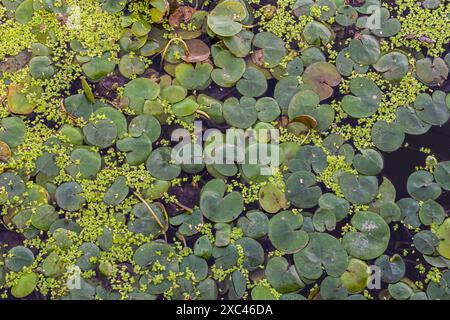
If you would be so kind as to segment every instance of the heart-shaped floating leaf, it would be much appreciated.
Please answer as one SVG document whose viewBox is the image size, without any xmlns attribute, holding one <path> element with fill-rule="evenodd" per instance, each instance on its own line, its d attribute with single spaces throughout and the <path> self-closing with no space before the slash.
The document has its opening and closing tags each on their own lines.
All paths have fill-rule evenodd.
<svg viewBox="0 0 450 320">
<path fill-rule="evenodd" d="M 390 237 L 390 229 L 384 219 L 377 214 L 369 211 L 358 211 L 353 217 L 351 221 L 353 225 L 358 231 L 345 234 L 343 240 L 343 244 L 348 253 L 352 256 L 364 260 L 370 260 L 379 257 L 386 249 L 388 245 Z"/>
<path fill-rule="evenodd" d="M 123 76 L 127 78 L 131 78 L 137 75 L 142 75 L 145 71 L 145 63 L 138 57 L 133 56 L 132 58 L 129 54 L 122 56 L 118 66 L 120 72 Z"/>
<path fill-rule="evenodd" d="M 29 64 L 30 72 L 30 73 L 33 78 L 40 79 L 47 79 L 53 76 L 55 72 L 55 70 L 52 64 L 52 60 L 48 57 L 46 56 L 38 56 L 31 59 Z"/>
<path fill-rule="evenodd" d="M 317 21 L 312 21 L 307 23 L 303 30 L 303 36 L 308 44 L 313 45 L 317 45 L 326 44 L 330 42 L 333 36 L 332 31 L 324 24 Z"/>
<path fill-rule="evenodd" d="M 346 270 L 348 263 L 348 258 L 347 253 L 343 247 L 337 239 L 330 235 L 325 233 L 311 233 L 309 242 L 307 246 L 293 256 L 296 269 L 302 277 L 313 280 L 320 278 L 324 269 L 329 276 L 339 277 Z"/>
<path fill-rule="evenodd" d="M 20 176 L 13 172 L 8 171 L 4 173 L 0 174 L 0 203 L 3 203 L 7 199 L 11 202 L 16 202 L 15 198 L 19 196 L 25 192 L 25 184 Z"/>
<path fill-rule="evenodd" d="M 66 182 L 57 187 L 55 192 L 55 196 L 56 202 L 59 207 L 67 211 L 76 211 L 80 209 L 84 204 L 86 200 L 80 194 L 82 190 L 81 186 L 75 182 Z"/>
<path fill-rule="evenodd" d="M 288 262 L 285 258 L 281 257 L 274 257 L 269 260 L 265 269 L 265 275 L 268 281 L 278 292 L 283 293 L 295 292 L 304 287 L 304 284 L 300 278 L 294 266 L 289 266 Z"/>
<path fill-rule="evenodd" d="M 160 136 L 161 132 L 161 126 L 159 122 L 156 118 L 151 115 L 140 115 L 134 118 L 133 118 L 129 125 L 129 134 L 133 137 L 138 138 L 143 135 L 145 135 L 149 138 L 151 142 L 157 141 Z"/>
<path fill-rule="evenodd" d="M 380 104 L 382 97 L 382 91 L 378 87 L 372 80 L 362 77 L 358 77 L 350 80 L 350 90 L 353 95 L 346 95 L 342 100 L 342 106 L 345 111 L 351 116 L 355 118 L 359 118 L 366 117 L 373 115 L 377 110 Z"/>
<path fill-rule="evenodd" d="M 433 60 L 433 61 L 429 58 L 425 58 L 417 61 L 416 66 L 416 74 L 419 80 L 430 86 L 434 86 L 442 84 L 448 77 L 449 69 L 444 60 L 438 57 Z"/>
<path fill-rule="evenodd" d="M 226 122 L 234 127 L 239 128 L 248 128 L 252 126 L 257 120 L 258 115 L 255 107 L 256 101 L 244 100 L 239 101 L 237 98 L 232 97 L 225 100 L 223 106 L 223 115 Z"/>
<path fill-rule="evenodd" d="M 255 47 L 260 49 L 262 54 L 261 59 L 257 65 L 266 68 L 272 68 L 278 65 L 281 61 L 286 55 L 286 50 L 284 41 L 280 38 L 272 33 L 268 32 L 258 32 L 253 39 L 253 44 Z"/>
<path fill-rule="evenodd" d="M 286 182 L 286 194 L 287 198 L 291 203 L 300 208 L 310 208 L 316 206 L 318 202 L 318 200 L 322 194 L 321 188 L 316 185 L 317 181 L 315 176 L 311 173 L 306 171 L 297 171 L 290 175 Z"/>
<path fill-rule="evenodd" d="M 360 39 L 352 39 L 348 47 L 351 59 L 358 63 L 358 64 L 367 66 L 373 64 L 377 62 L 380 56 L 380 46 L 378 41 L 375 37 L 368 35 L 361 35 Z"/>
<path fill-rule="evenodd" d="M 357 293 L 363 290 L 366 286 L 369 279 L 371 273 L 369 267 L 365 262 L 355 258 L 351 258 L 348 263 L 347 270 L 341 275 L 340 279 L 343 286 L 347 289 L 349 293 Z"/>
<path fill-rule="evenodd" d="M 436 181 L 439 185 L 442 188 L 447 191 L 450 191 L 450 161 L 439 162 L 435 167 L 434 172 L 434 177 Z"/>
<path fill-rule="evenodd" d="M 210 50 L 209 46 L 202 41 L 198 39 L 191 39 L 186 41 L 186 44 L 189 50 L 188 49 L 188 54 L 182 57 L 182 59 L 186 62 L 191 63 L 195 63 L 204 61 L 208 59 L 210 55 Z"/>
<path fill-rule="evenodd" d="M 244 237 L 237 240 L 233 243 L 234 246 L 242 248 L 244 255 L 243 267 L 248 270 L 252 271 L 260 267 L 264 262 L 264 250 L 259 242 L 251 238 Z"/>
<path fill-rule="evenodd" d="M 8 88 L 7 101 L 8 105 L 8 109 L 14 114 L 27 115 L 33 112 L 35 106 L 30 103 L 25 93 L 22 93 L 20 86 L 12 84 Z"/>
<path fill-rule="evenodd" d="M 313 89 L 319 96 L 321 101 L 328 98 L 333 94 L 333 87 L 337 86 L 341 81 L 341 77 L 335 66 L 333 64 L 326 62 L 315 62 L 306 68 L 303 74 L 303 79 L 304 83 L 311 85 Z"/>
<path fill-rule="evenodd" d="M 103 119 L 98 120 L 90 121 L 87 125 L 83 127 L 83 134 L 84 132 L 86 142 L 91 145 L 99 147 L 102 149 L 106 148 L 112 145 L 117 137 L 117 128 L 115 124 L 111 120 Z"/>
<path fill-rule="evenodd" d="M 113 72 L 116 64 L 111 58 L 111 54 L 107 53 L 100 57 L 96 57 L 92 58 L 88 63 L 83 64 L 82 68 L 85 75 L 92 81 L 97 82 L 110 73 Z"/>
<path fill-rule="evenodd" d="M 14 272 L 19 272 L 25 267 L 30 266 L 33 262 L 35 258 L 33 252 L 29 249 L 23 246 L 17 246 L 8 251 L 8 256 L 5 260 L 5 267 Z"/>
<path fill-rule="evenodd" d="M 257 97 L 262 95 L 266 92 L 267 88 L 267 82 L 265 77 L 263 73 L 255 68 L 251 67 L 247 68 L 241 79 L 237 82 L 236 87 L 240 94 L 249 97 Z"/>
<path fill-rule="evenodd" d="M 379 72 L 383 73 L 384 78 L 391 81 L 399 81 L 405 76 L 409 69 L 409 63 L 407 57 L 403 53 L 397 52 L 391 52 L 384 55 L 373 65 L 374 69 Z"/>
<path fill-rule="evenodd" d="M 346 217 L 350 209 L 350 205 L 348 201 L 335 195 L 331 193 L 325 193 L 320 197 L 318 202 L 319 206 L 319 209 L 317 209 L 316 213 L 320 211 L 320 212 L 324 212 L 331 213 L 336 217 L 336 221 L 340 221 Z"/>
<path fill-rule="evenodd" d="M 355 155 L 353 162 L 355 169 L 360 173 L 365 175 L 374 176 L 381 172 L 383 168 L 384 164 L 383 158 L 379 152 L 373 149 L 361 149 L 359 154 Z"/>
<path fill-rule="evenodd" d="M 415 199 L 420 201 L 433 200 L 437 198 L 441 195 L 442 190 L 438 184 L 434 182 L 434 177 L 429 171 L 420 170 L 413 173 L 408 177 L 407 184 L 407 190 L 410 195 Z"/>
<path fill-rule="evenodd" d="M 158 84 L 151 80 L 147 78 L 138 78 L 132 80 L 125 85 L 123 95 L 129 99 L 129 106 L 138 113 L 142 113 L 144 104 L 146 100 L 152 100 L 156 98 L 160 92 L 160 88 Z"/>
<path fill-rule="evenodd" d="M 102 160 L 100 154 L 97 152 L 89 150 L 83 147 L 81 147 L 73 150 L 70 156 L 70 164 L 67 165 L 66 170 L 71 176 L 75 178 L 78 177 L 82 179 L 93 179 L 101 169 L 101 164 Z"/>
<path fill-rule="evenodd" d="M 189 90 L 196 90 L 205 88 L 209 84 L 210 80 L 210 76 L 213 69 L 212 65 L 208 63 L 197 63 L 194 68 L 191 64 L 185 63 L 180 63 L 175 69 L 175 75 L 178 82 L 185 88 Z"/>
<path fill-rule="evenodd" d="M 447 259 L 450 259 L 450 218 L 447 218 L 439 227 L 437 230 L 436 234 L 439 239 L 439 243 L 437 247 L 437 249 L 440 255 Z"/>
<path fill-rule="evenodd" d="M 109 106 L 105 106 L 100 108 L 95 111 L 95 114 L 101 115 L 101 116 L 111 120 L 113 122 L 117 129 L 117 134 L 119 138 L 123 138 L 127 131 L 127 125 L 128 127 L 127 120 L 123 113 L 115 108 Z"/>
<path fill-rule="evenodd" d="M 226 47 L 237 57 L 244 58 L 251 52 L 252 42 L 254 35 L 251 31 L 241 30 L 240 32 L 230 37 L 225 37 L 223 40 Z"/>
<path fill-rule="evenodd" d="M 413 108 L 409 107 L 399 107 L 396 112 L 396 121 L 395 123 L 399 125 L 402 131 L 408 134 L 415 135 L 420 135 L 426 133 L 431 128 L 431 124 L 426 123 L 422 119 L 418 117 L 417 112 Z"/>
<path fill-rule="evenodd" d="M 214 222 L 229 222 L 235 220 L 241 213 L 243 209 L 243 197 L 237 192 L 232 192 L 226 195 L 225 196 L 226 187 L 225 183 L 219 179 L 213 179 L 206 184 L 201 191 L 200 204 L 200 209 L 205 217 Z"/>
<path fill-rule="evenodd" d="M 279 189 L 272 183 L 268 183 L 262 187 L 259 192 L 259 202 L 262 209 L 267 212 L 271 213 L 275 213 L 282 209 L 287 209 L 289 206 L 283 191 Z"/>
<path fill-rule="evenodd" d="M 419 212 L 419 217 L 421 222 L 425 225 L 430 225 L 434 224 L 438 225 L 442 223 L 445 219 L 446 215 L 444 208 L 434 200 L 426 200 L 421 206 Z"/>
<path fill-rule="evenodd" d="M 220 86 L 223 87 L 231 87 L 235 85 L 238 80 L 242 77 L 245 72 L 245 68 L 246 68 L 244 59 L 235 57 L 233 54 L 226 50 L 224 50 L 214 55 L 214 64 L 218 67 L 211 71 L 211 76 L 212 80 Z"/>
<path fill-rule="evenodd" d="M 309 237 L 307 233 L 301 229 L 303 222 L 303 217 L 299 214 L 295 215 L 290 211 L 282 211 L 271 218 L 269 222 L 269 238 L 274 247 L 283 252 L 288 253 L 293 253 L 299 251 L 307 245 Z"/>
<path fill-rule="evenodd" d="M 12 117 L 5 117 L 0 120 L 0 140 L 6 143 L 10 148 L 14 148 L 20 145 L 25 140 L 25 136 L 27 131 L 27 127 L 21 118 L 14 116 Z"/>
<path fill-rule="evenodd" d="M 199 210 L 195 210 L 195 211 L 191 213 L 181 214 L 174 217 L 169 220 L 172 225 L 178 226 L 178 232 L 185 236 L 191 236 L 198 233 L 199 229 L 203 223 L 203 216 Z"/>
<path fill-rule="evenodd" d="M 450 117 L 450 111 L 446 104 L 446 94 L 441 91 L 435 91 L 431 96 L 425 93 L 423 93 L 417 96 L 414 105 L 418 117 L 425 122 L 432 125 L 436 125 L 440 126 L 446 123 Z"/>
<path fill-rule="evenodd" d="M 126 158 L 128 163 L 135 166 L 145 162 L 148 158 L 152 150 L 152 143 L 150 139 L 146 134 L 143 134 L 137 138 L 129 137 L 125 138 L 121 140 L 117 141 L 116 146 L 121 151 L 126 152 Z"/>
<path fill-rule="evenodd" d="M 237 1 L 227 1 L 218 4 L 209 14 L 207 17 L 207 23 L 209 28 L 217 35 L 225 37 L 229 37 L 234 35 L 240 32 L 242 28 L 242 24 L 237 21 L 242 21 L 247 17 L 247 13 L 245 7 L 241 2 Z"/>
<path fill-rule="evenodd" d="M 378 179 L 374 176 L 359 176 L 351 173 L 345 172 L 339 176 L 339 184 L 340 188 L 346 199 L 352 203 L 357 204 L 368 204 L 374 199 L 378 192 Z"/>
<path fill-rule="evenodd" d="M 385 121 L 379 119 L 373 126 L 371 132 L 371 138 L 375 145 L 379 150 L 387 152 L 391 152 L 396 150 L 400 148 L 405 138 L 404 132 L 398 127 L 394 125 L 390 124 Z"/>
<path fill-rule="evenodd" d="M 406 269 L 405 263 L 402 257 L 395 253 L 392 257 L 386 256 L 388 255 L 383 255 L 376 259 L 375 264 L 377 266 L 381 269 L 381 278 L 383 282 L 391 283 L 395 283 L 399 281 L 404 277 Z"/>
<path fill-rule="evenodd" d="M 21 275 L 11 289 L 11 291 L 12 295 L 16 298 L 23 298 L 27 296 L 32 293 L 35 289 L 37 285 L 38 281 L 38 276 L 36 273 L 32 272 L 26 272 Z"/>
<path fill-rule="evenodd" d="M 328 277 L 324 278 L 320 285 L 320 296 L 322 299 L 329 300 L 342 300 L 346 299 L 348 295 L 348 291 L 341 281 L 341 279 L 335 277 L 327 276 Z"/>
<path fill-rule="evenodd" d="M 179 176 L 181 172 L 180 166 L 172 163 L 172 149 L 169 147 L 161 147 L 152 151 L 146 163 L 147 170 L 151 173 L 151 175 L 158 179 L 163 180 L 169 181 Z"/>
<path fill-rule="evenodd" d="M 266 123 L 273 121 L 279 117 L 280 113 L 280 109 L 278 104 L 276 100 L 270 97 L 262 97 L 256 101 L 255 107 L 258 113 L 258 119 L 263 122 L 268 122 Z"/>
<path fill-rule="evenodd" d="M 419 227 L 421 223 L 418 216 L 419 207 L 419 203 L 415 200 L 411 198 L 404 198 L 397 201 L 397 205 L 398 205 L 401 211 L 401 218 L 405 223 L 406 225 L 410 225 L 414 227 Z"/>
<path fill-rule="evenodd" d="M 268 233 L 269 225 L 269 220 L 267 217 L 267 215 L 257 210 L 253 210 L 248 212 L 247 212 L 245 216 L 240 217 L 237 222 L 237 226 L 242 229 L 245 236 L 255 239 L 258 239 L 264 236 Z"/>
</svg>

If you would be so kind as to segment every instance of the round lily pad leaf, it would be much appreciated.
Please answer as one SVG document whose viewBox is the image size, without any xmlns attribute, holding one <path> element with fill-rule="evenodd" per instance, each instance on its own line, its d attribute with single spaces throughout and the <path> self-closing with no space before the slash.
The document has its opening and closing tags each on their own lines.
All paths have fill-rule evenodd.
<svg viewBox="0 0 450 320">
<path fill-rule="evenodd" d="M 394 51 L 386 54 L 381 57 L 372 67 L 379 72 L 383 73 L 384 78 L 390 81 L 399 81 L 405 76 L 409 69 L 409 63 L 407 57 L 402 53 Z"/>
<path fill-rule="evenodd" d="M 329 276 L 340 277 L 345 271 L 348 264 L 348 257 L 346 251 L 337 239 L 330 235 L 325 233 L 311 233 L 308 245 L 303 249 L 293 255 L 296 269 L 302 277 L 313 280 L 320 278 L 324 270 Z"/>
<path fill-rule="evenodd" d="M 21 275 L 11 289 L 11 291 L 12 295 L 16 298 L 23 298 L 27 296 L 32 293 L 35 289 L 37 285 L 38 281 L 38 276 L 36 273 L 32 272 L 28 272 Z"/>
<path fill-rule="evenodd" d="M 287 209 L 289 206 L 284 192 L 276 187 L 273 183 L 268 183 L 261 188 L 258 195 L 259 197 L 259 202 L 262 209 L 267 212 L 271 213 L 275 213 L 282 209 Z"/>
<path fill-rule="evenodd" d="M 172 149 L 169 147 L 161 147 L 152 151 L 152 152 L 147 160 L 146 165 L 147 169 L 151 175 L 158 179 L 168 181 L 178 177 L 181 172 L 180 166 L 172 163 Z"/>
<path fill-rule="evenodd" d="M 432 255 L 436 252 L 436 248 L 440 242 L 440 240 L 437 235 L 428 230 L 423 230 L 414 235 L 413 239 L 413 243 L 416 249 L 421 253 L 425 255 Z"/>
<path fill-rule="evenodd" d="M 231 97 L 226 99 L 223 105 L 223 115 L 226 122 L 231 125 L 237 128 L 248 128 L 252 126 L 257 120 L 258 114 L 254 104 L 242 104 L 242 98 L 240 102 L 237 98 Z"/>
<path fill-rule="evenodd" d="M 320 197 L 318 202 L 319 206 L 318 212 L 319 211 L 332 213 L 335 217 L 337 222 L 340 221 L 346 217 L 350 209 L 350 205 L 348 201 L 335 195 L 331 193 L 325 193 Z"/>
<path fill-rule="evenodd" d="M 377 214 L 369 211 L 358 211 L 353 217 L 351 221 L 353 226 L 359 231 L 346 233 L 343 238 L 343 244 L 349 255 L 362 260 L 370 260 L 379 257 L 386 249 L 388 245 L 390 237 L 390 230 L 384 219 Z"/>
<path fill-rule="evenodd" d="M 105 106 L 100 108 L 96 110 L 95 111 L 94 113 L 105 117 L 113 122 L 117 129 L 117 134 L 119 138 L 123 138 L 127 131 L 127 125 L 128 127 L 127 121 L 123 113 L 118 110 L 114 108 L 109 106 Z"/>
<path fill-rule="evenodd" d="M 357 293 L 363 290 L 366 286 L 369 279 L 370 274 L 370 270 L 368 265 L 364 261 L 358 260 L 360 259 L 351 258 L 348 263 L 347 270 L 341 275 L 340 279 L 342 283 L 343 287 L 347 289 L 349 293 Z"/>
<path fill-rule="evenodd" d="M 73 178 L 78 177 L 84 179 L 93 179 L 101 169 L 101 162 L 102 160 L 100 155 L 98 152 L 92 151 L 82 147 L 72 150 L 70 157 L 71 163 L 67 165 L 66 170 Z"/>
<path fill-rule="evenodd" d="M 148 158 L 152 150 L 152 142 L 147 134 L 143 134 L 137 138 L 127 137 L 121 140 L 117 141 L 116 146 L 121 151 L 126 152 L 126 158 L 128 163 L 132 165 L 138 165 L 145 162 Z"/>
<path fill-rule="evenodd" d="M 276 100 L 270 97 L 265 97 L 258 99 L 256 102 L 255 107 L 258 113 L 258 119 L 263 122 L 270 122 L 276 120 L 280 114 L 280 109 L 278 104 Z"/>
<path fill-rule="evenodd" d="M 425 225 L 429 225 L 433 224 L 440 225 L 444 220 L 446 216 L 446 214 L 444 208 L 439 204 L 435 201 L 430 199 L 431 200 L 426 200 L 421 206 L 419 210 L 419 217 L 421 222 Z"/>
<path fill-rule="evenodd" d="M 110 53 L 106 53 L 100 57 L 95 57 L 93 58 L 82 66 L 83 71 L 89 80 L 96 82 L 100 80 L 107 75 L 113 72 L 115 68 L 115 63 L 110 57 Z"/>
<path fill-rule="evenodd" d="M 361 118 L 370 116 L 376 112 L 380 104 L 382 97 L 382 92 L 378 87 L 372 80 L 362 77 L 358 77 L 350 80 L 350 92 L 355 95 L 346 95 L 342 100 L 342 106 L 345 112 L 346 112 L 351 116 L 355 118 Z"/>
<path fill-rule="evenodd" d="M 33 262 L 35 258 L 31 250 L 23 246 L 17 246 L 9 250 L 7 258 L 5 260 L 5 267 L 14 272 L 19 272 L 25 267 L 30 266 Z"/>
<path fill-rule="evenodd" d="M 246 10 L 243 4 L 237 1 L 227 1 L 218 4 L 208 15 L 207 20 L 208 27 L 216 34 L 220 36 L 227 37 L 233 36 L 241 31 L 242 27 L 241 21 L 245 19 L 247 15 Z"/>
<path fill-rule="evenodd" d="M 307 67 L 304 72 L 302 76 L 304 83 L 311 85 L 313 90 L 318 94 L 321 100 L 329 98 L 333 93 L 333 87 L 337 86 L 341 81 L 341 77 L 335 66 L 333 64 L 326 62 L 315 62 Z"/>
<path fill-rule="evenodd" d="M 439 239 L 439 243 L 437 247 L 437 250 L 439 254 L 443 257 L 447 259 L 450 259 L 450 218 L 447 218 L 439 227 L 437 230 L 436 235 Z"/>
<path fill-rule="evenodd" d="M 49 230 L 50 226 L 58 219 L 58 214 L 55 210 L 53 206 L 46 204 L 36 207 L 36 211 L 32 213 L 31 218 L 31 224 L 36 228 L 42 230 Z"/>
<path fill-rule="evenodd" d="M 222 180 L 216 179 L 211 180 L 202 188 L 200 200 L 200 209 L 205 217 L 214 222 L 229 222 L 235 220 L 243 210 L 243 200 L 241 195 L 237 192 L 232 192 L 225 195 L 226 187 L 225 183 Z"/>
<path fill-rule="evenodd" d="M 213 67 L 210 63 L 198 63 L 194 66 L 190 64 L 186 63 L 181 63 L 176 66 L 175 71 L 175 75 L 178 82 L 185 88 L 189 90 L 193 90 L 202 89 L 207 86 L 210 81 L 210 77 Z"/>
<path fill-rule="evenodd" d="M 6 172 L 1 174 L 0 175 L 0 203 L 3 203 L 7 198 L 11 202 L 16 202 L 15 198 L 21 195 L 25 192 L 25 188 L 26 188 L 25 184 L 20 176 L 13 172 Z"/>
<path fill-rule="evenodd" d="M 374 199 L 378 192 L 378 182 L 376 177 L 372 176 L 359 176 L 346 172 L 341 174 L 339 178 L 339 185 L 346 199 L 352 203 L 357 204 L 368 204 Z"/>
<path fill-rule="evenodd" d="M 443 59 L 438 57 L 433 60 L 426 58 L 418 60 L 416 64 L 416 75 L 419 80 L 426 84 L 430 86 L 434 86 L 439 85 L 443 83 L 447 77 L 449 72 L 449 68 Z"/>
<path fill-rule="evenodd" d="M 404 282 L 396 282 L 398 283 L 390 284 L 388 285 L 388 289 L 391 296 L 396 300 L 406 300 L 410 298 L 413 294 L 413 291 L 411 287 Z"/>
<path fill-rule="evenodd" d="M 145 71 L 145 65 L 143 61 L 138 57 L 131 57 L 129 54 L 122 56 L 118 66 L 120 72 L 124 77 L 129 78 L 133 77 L 134 76 L 143 74 Z"/>
<path fill-rule="evenodd" d="M 296 206 L 300 208 L 310 208 L 316 206 L 318 202 L 318 200 L 322 194 L 321 188 L 316 185 L 316 180 L 315 176 L 311 173 L 306 171 L 298 171 L 289 176 L 286 182 L 286 196 L 289 201 Z"/>
<path fill-rule="evenodd" d="M 303 217 L 299 214 L 295 215 L 290 211 L 281 211 L 270 219 L 269 224 L 269 238 L 274 247 L 283 252 L 288 253 L 294 253 L 300 250 L 306 246 L 309 238 L 307 233 L 301 229 L 303 222 Z"/>
<path fill-rule="evenodd" d="M 320 297 L 326 300 L 341 300 L 345 299 L 348 295 L 348 291 L 347 290 L 343 285 L 340 279 L 339 278 L 327 276 L 322 282 L 320 285 Z"/>
<path fill-rule="evenodd" d="M 289 266 L 288 262 L 285 258 L 281 257 L 274 257 L 269 260 L 265 269 L 265 275 L 267 279 L 271 285 L 274 289 L 281 293 L 285 293 L 296 292 L 304 286 L 304 284 L 300 278 L 294 266 Z"/>
<path fill-rule="evenodd" d="M 245 236 L 255 239 L 259 239 L 267 234 L 269 229 L 269 220 L 265 214 L 260 211 L 256 210 L 248 211 L 245 216 L 241 216 L 237 221 L 237 225 L 243 232 Z"/>
<path fill-rule="evenodd" d="M 355 155 L 353 162 L 355 169 L 360 173 L 365 175 L 374 176 L 381 172 L 383 168 L 384 164 L 383 163 L 383 159 L 380 153 L 373 149 L 362 149 L 360 154 Z"/>
<path fill-rule="evenodd" d="M 33 112 L 35 106 L 29 102 L 29 100 L 24 92 L 21 91 L 21 87 L 15 85 L 11 85 L 8 87 L 7 100 L 8 108 L 12 113 L 16 114 L 27 115 Z"/>
<path fill-rule="evenodd" d="M 448 107 L 447 109 L 445 98 L 446 100 L 446 94 L 441 91 L 435 91 L 432 96 L 425 93 L 418 95 L 414 103 L 414 107 L 419 118 L 425 122 L 432 125 L 442 125 L 446 123 L 450 117 L 450 111 Z"/>
<path fill-rule="evenodd" d="M 144 134 L 149 138 L 151 142 L 157 141 L 161 133 L 161 126 L 159 122 L 156 118 L 151 115 L 140 115 L 132 119 L 129 125 L 129 134 L 133 137 L 138 138 Z"/>
<path fill-rule="evenodd" d="M 160 92 L 160 88 L 158 84 L 151 80 L 146 78 L 138 78 L 132 80 L 125 85 L 123 95 L 129 99 L 129 105 L 131 108 L 139 113 L 142 113 L 145 100 L 152 100 L 156 98 Z"/>
<path fill-rule="evenodd" d="M 251 51 L 252 41 L 254 34 L 250 31 L 245 30 L 241 30 L 240 32 L 230 37 L 225 37 L 223 40 L 225 45 L 228 49 L 232 53 L 237 57 L 243 58 L 247 56 Z"/>
<path fill-rule="evenodd" d="M 368 35 L 363 35 L 358 39 L 352 39 L 348 47 L 351 59 L 357 63 L 361 65 L 371 65 L 377 62 L 380 56 L 380 46 L 378 41 L 375 37 Z"/>
<path fill-rule="evenodd" d="M 267 88 L 267 82 L 265 77 L 263 73 L 255 68 L 251 67 L 247 68 L 241 79 L 237 82 L 236 87 L 239 93 L 245 96 L 250 97 L 257 97 L 262 95 L 266 92 Z"/>
<path fill-rule="evenodd" d="M 399 125 L 402 131 L 408 134 L 415 135 L 420 135 L 426 133 L 431 128 L 431 124 L 425 122 L 419 118 L 416 112 L 413 108 L 409 107 L 399 107 L 396 112 L 396 121 L 395 123 Z"/>
<path fill-rule="evenodd" d="M 406 270 L 406 266 L 404 261 L 402 257 L 395 253 L 392 257 L 386 256 L 388 255 L 383 255 L 376 259 L 375 264 L 377 266 L 381 269 L 381 281 L 388 283 L 395 283 L 399 281 L 404 277 Z"/>
<path fill-rule="evenodd" d="M 112 145 L 117 137 L 117 128 L 115 124 L 111 120 L 101 119 L 102 120 L 97 120 L 89 122 L 86 126 L 83 127 L 83 131 L 86 140 L 88 144 L 100 147 L 102 149 L 106 148 Z"/>
<path fill-rule="evenodd" d="M 434 182 L 434 177 L 429 171 L 420 170 L 413 173 L 408 177 L 407 184 L 407 190 L 410 195 L 416 200 L 425 201 L 430 199 L 433 200 L 437 198 L 441 195 L 442 190 L 438 184 Z"/>
<path fill-rule="evenodd" d="M 75 182 L 66 182 L 57 187 L 55 194 L 56 202 L 60 208 L 69 211 L 76 211 L 80 209 L 84 204 L 86 200 L 80 194 L 82 190 L 81 186 Z"/>
<path fill-rule="evenodd" d="M 12 116 L 14 117 L 8 117 L 0 119 L 0 140 L 6 143 L 10 148 L 14 148 L 20 145 L 25 140 L 25 136 L 27 131 L 27 127 L 23 121 L 20 117 Z"/>
<path fill-rule="evenodd" d="M 333 34 L 331 30 L 324 24 L 317 21 L 312 21 L 307 23 L 303 30 L 303 36 L 308 44 L 313 45 L 327 44 L 332 40 Z"/>
<path fill-rule="evenodd" d="M 271 290 L 266 286 L 259 284 L 252 288 L 251 294 L 252 300 L 277 300 L 277 298 Z"/>
<path fill-rule="evenodd" d="M 360 74 L 364 74 L 368 71 L 369 67 L 369 66 L 360 65 L 350 58 L 349 52 L 349 48 L 343 48 L 339 53 L 337 57 L 336 58 L 336 65 L 337 69 L 342 76 L 349 76 L 351 75 L 353 71 Z"/>
<path fill-rule="evenodd" d="M 251 238 L 247 237 L 243 237 L 235 241 L 233 245 L 242 248 L 244 256 L 243 267 L 248 270 L 252 271 L 258 268 L 263 264 L 264 260 L 264 250 L 259 242 Z"/>
<path fill-rule="evenodd" d="M 223 50 L 214 56 L 214 64 L 218 67 L 211 71 L 211 77 L 213 81 L 222 87 L 230 87 L 234 86 L 239 79 L 244 75 L 246 66 L 244 59 L 235 57 L 232 53 L 226 50 Z"/>
<path fill-rule="evenodd" d="M 178 215 L 170 219 L 170 223 L 173 225 L 178 226 L 178 232 L 185 236 L 191 236 L 198 233 L 198 230 L 203 223 L 203 217 L 200 210 L 196 210 L 192 213 Z"/>
<path fill-rule="evenodd" d="M 434 177 L 439 186 L 443 189 L 447 191 L 450 191 L 450 161 L 439 162 L 435 167 L 434 172 Z"/>
<path fill-rule="evenodd" d="M 30 70 L 30 73 L 33 78 L 40 79 L 47 79 L 53 76 L 55 72 L 55 70 L 52 64 L 52 60 L 49 57 L 45 56 L 36 56 L 30 60 L 29 66 Z"/>
<path fill-rule="evenodd" d="M 268 32 L 258 32 L 253 39 L 253 43 L 254 47 L 259 48 L 262 52 L 261 62 L 261 66 L 267 68 L 272 68 L 278 65 L 281 61 L 286 55 L 286 50 L 284 41 L 280 38 L 272 33 Z"/>
<path fill-rule="evenodd" d="M 381 120 L 379 120 L 374 124 L 372 128 L 371 133 L 372 140 L 377 148 L 382 151 L 389 152 L 395 151 L 400 148 L 405 138 L 404 132 L 398 127 Z"/>
</svg>

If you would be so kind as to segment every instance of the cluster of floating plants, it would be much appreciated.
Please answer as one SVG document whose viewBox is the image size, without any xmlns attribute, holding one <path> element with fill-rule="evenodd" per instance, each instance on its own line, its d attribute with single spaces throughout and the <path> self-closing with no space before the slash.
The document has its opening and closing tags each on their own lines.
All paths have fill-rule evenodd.
<svg viewBox="0 0 450 320">
<path fill-rule="evenodd" d="M 450 195 L 450 163 L 423 147 L 423 166 L 412 168 L 408 180 L 400 182 L 408 196 L 399 198 L 394 183 L 382 174 L 387 154 L 407 147 L 408 136 L 425 134 L 434 126 L 443 126 L 450 118 L 449 72 L 450 2 L 445 0 L 284 0 L 276 1 L 254 0 L 188 1 L 146 0 L 0 0 L 0 294 L 2 299 L 283 299 L 450 299 L 450 217 L 439 201 Z M 269 129 L 279 130 L 279 137 L 260 136 L 246 150 L 277 142 L 281 165 L 271 168 L 272 175 L 261 175 L 260 164 L 179 164 L 170 158 L 176 142 L 170 140 L 173 131 L 181 127 L 194 136 L 194 121 L 203 121 L 203 129 Z"/>
</svg>

